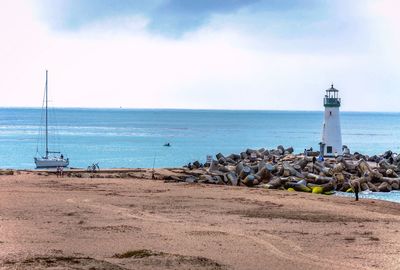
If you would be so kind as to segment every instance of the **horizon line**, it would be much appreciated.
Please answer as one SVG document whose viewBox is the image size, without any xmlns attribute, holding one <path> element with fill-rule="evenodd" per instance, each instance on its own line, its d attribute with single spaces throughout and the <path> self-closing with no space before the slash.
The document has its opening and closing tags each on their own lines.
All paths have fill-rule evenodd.
<svg viewBox="0 0 400 270">
<path fill-rule="evenodd" d="M 283 112 L 322 112 L 325 110 L 302 110 L 280 109 L 235 109 L 213 108 L 172 108 L 174 107 L 168 108 L 143 108 L 135 107 L 137 108 L 131 107 L 70 107 L 53 107 L 50 109 L 70 109 L 93 110 L 171 110 L 194 111 L 196 110 L 201 111 L 255 111 L 260 111 Z M 381 111 L 353 110 L 355 111 L 349 110 L 343 110 L 339 112 L 369 113 L 400 113 L 400 111 Z M 42 109 L 42 107 L 32 106 L 0 106 L 0 109 Z"/>
</svg>

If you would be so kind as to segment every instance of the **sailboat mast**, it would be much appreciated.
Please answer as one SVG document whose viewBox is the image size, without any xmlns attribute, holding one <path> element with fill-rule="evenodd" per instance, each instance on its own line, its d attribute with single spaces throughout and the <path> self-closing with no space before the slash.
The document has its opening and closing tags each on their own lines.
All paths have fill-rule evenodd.
<svg viewBox="0 0 400 270">
<path fill-rule="evenodd" d="M 46 83 L 45 87 L 46 105 L 45 117 L 46 125 L 46 158 L 48 158 L 48 152 L 49 154 L 48 147 L 48 72 L 46 69 Z"/>
</svg>

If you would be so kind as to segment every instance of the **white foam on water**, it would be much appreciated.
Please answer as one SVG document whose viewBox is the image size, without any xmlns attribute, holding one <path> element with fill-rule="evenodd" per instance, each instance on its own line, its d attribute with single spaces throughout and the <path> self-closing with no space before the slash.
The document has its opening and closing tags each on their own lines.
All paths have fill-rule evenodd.
<svg viewBox="0 0 400 270">
<path fill-rule="evenodd" d="M 359 193 L 359 198 L 362 199 L 362 198 L 373 199 L 389 201 L 393 202 L 400 203 L 400 191 L 392 191 L 390 192 L 363 192 Z M 335 195 L 345 197 L 355 197 L 354 193 L 338 192 L 336 192 Z"/>
</svg>

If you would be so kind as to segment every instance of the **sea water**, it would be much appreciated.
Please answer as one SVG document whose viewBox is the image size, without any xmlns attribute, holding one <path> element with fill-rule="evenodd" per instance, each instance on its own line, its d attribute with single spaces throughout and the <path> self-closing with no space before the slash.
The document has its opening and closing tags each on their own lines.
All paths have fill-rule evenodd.
<svg viewBox="0 0 400 270">
<path fill-rule="evenodd" d="M 383 200 L 400 203 L 400 191 L 396 190 L 397 191 L 385 192 L 368 192 L 364 191 L 359 193 L 359 198 L 362 199 L 366 198 L 369 199 L 374 199 Z M 355 198 L 355 197 L 354 193 L 338 192 L 336 192 L 335 195 L 340 196 Z"/>
<path fill-rule="evenodd" d="M 100 168 L 165 167 L 179 167 L 195 160 L 205 162 L 207 155 L 239 153 L 247 148 L 263 148 L 272 149 L 279 145 L 294 147 L 296 153 L 303 152 L 305 148 L 312 147 L 316 150 L 321 139 L 323 112 L 315 111 L 246 111 L 224 110 L 175 110 L 153 109 L 68 109 L 62 108 L 49 110 L 49 151 L 60 151 L 70 159 L 70 166 L 84 168 L 93 163 L 99 163 Z M 34 169 L 33 157 L 45 154 L 44 112 L 39 108 L 0 108 L 0 168 Z M 353 151 L 358 151 L 369 155 L 382 153 L 388 149 L 399 153 L 400 133 L 400 113 L 342 112 L 341 118 L 343 142 Z M 391 199 L 400 202 L 399 193 L 393 195 L 375 195 L 387 199 Z M 170 143 L 170 147 L 162 146 L 166 143 Z"/>
<path fill-rule="evenodd" d="M 175 167 L 184 165 L 195 160 L 205 162 L 207 155 L 213 155 L 220 152 L 226 155 L 243 151 L 247 148 L 263 148 L 272 149 L 279 145 L 294 147 L 296 153 L 303 152 L 305 148 L 312 147 L 317 150 L 321 137 L 323 112 L 289 111 L 180 110 L 146 109 L 51 109 L 49 113 L 49 150 L 60 151 L 70 159 L 70 167 L 84 167 L 98 162 L 101 168 L 142 167 Z M 33 156 L 43 155 L 45 150 L 44 125 L 45 118 L 42 109 L 2 108 L 0 112 L 0 168 L 34 169 Z M 353 151 L 358 151 L 367 154 L 378 154 L 390 149 L 395 152 L 399 152 L 400 140 L 400 113 L 372 113 L 342 112 L 341 117 L 343 142 Z M 171 147 L 162 146 L 169 142 Z"/>
</svg>

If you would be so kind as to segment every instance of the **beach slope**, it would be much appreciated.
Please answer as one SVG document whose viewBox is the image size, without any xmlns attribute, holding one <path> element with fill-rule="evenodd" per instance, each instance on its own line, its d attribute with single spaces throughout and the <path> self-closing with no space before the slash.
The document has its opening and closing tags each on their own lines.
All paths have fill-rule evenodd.
<svg viewBox="0 0 400 270">
<path fill-rule="evenodd" d="M 294 192 L 176 182 L 166 183 L 160 180 L 85 178 L 60 178 L 25 172 L 10 176 L 0 176 L 0 269 L 44 269 L 48 268 L 75 269 L 398 269 L 400 246 L 400 206 L 394 203 L 370 200 L 353 201 L 354 199 Z"/>
</svg>

